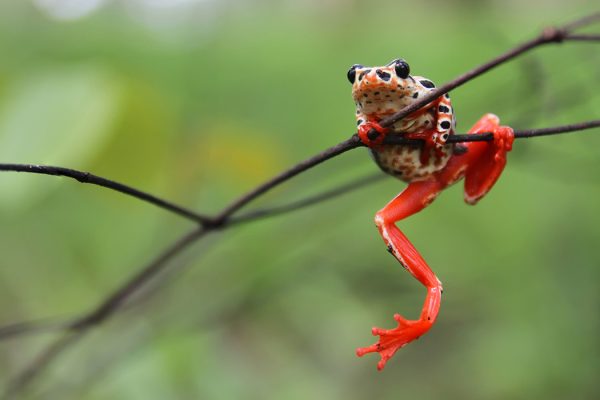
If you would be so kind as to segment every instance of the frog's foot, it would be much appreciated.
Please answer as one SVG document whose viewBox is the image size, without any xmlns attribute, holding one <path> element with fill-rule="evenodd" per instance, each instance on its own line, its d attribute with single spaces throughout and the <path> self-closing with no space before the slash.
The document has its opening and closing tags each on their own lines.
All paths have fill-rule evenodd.
<svg viewBox="0 0 600 400">
<path fill-rule="evenodd" d="M 399 323 L 396 328 L 387 330 L 374 327 L 372 330 L 372 334 L 379 337 L 379 341 L 371 346 L 356 349 L 357 356 L 361 357 L 366 354 L 374 352 L 378 352 L 381 358 L 377 365 L 377 369 L 381 370 L 385 367 L 386 363 L 395 353 L 398 350 L 410 342 L 418 338 L 429 330 L 432 325 L 432 320 L 407 320 L 398 314 L 394 314 L 394 319 Z"/>
<path fill-rule="evenodd" d="M 389 250 L 399 263 L 427 288 L 427 294 L 418 320 L 414 321 L 407 320 L 397 314 L 394 317 L 398 324 L 396 328 L 389 330 L 373 328 L 372 334 L 380 337 L 378 343 L 368 347 L 357 349 L 357 355 L 361 356 L 371 352 L 379 352 L 381 359 L 377 366 L 379 370 L 383 369 L 386 363 L 398 349 L 427 332 L 435 322 L 440 308 L 442 289 L 441 283 L 411 243 L 396 225 L 396 222 L 406 218 L 420 211 L 433 201 L 441 189 L 440 182 L 433 180 L 411 182 L 405 190 L 376 214 L 375 222 Z"/>
<path fill-rule="evenodd" d="M 368 121 L 361 124 L 358 128 L 358 135 L 362 142 L 364 144 L 370 148 L 378 146 L 382 144 L 384 139 L 386 135 L 390 130 L 389 128 L 385 128 L 380 125 L 374 121 Z"/>
<path fill-rule="evenodd" d="M 507 160 L 507 154 L 512 148 L 514 137 L 514 133 L 511 127 L 499 125 L 499 121 L 498 117 L 492 114 L 486 114 L 476 123 L 469 133 L 477 134 L 488 132 L 492 132 L 494 137 L 493 141 L 482 144 L 474 144 L 470 146 L 479 146 L 483 149 L 476 158 L 470 161 L 465 174 L 465 199 L 468 204 L 476 204 L 491 188 L 495 183 L 503 170 Z"/>
<path fill-rule="evenodd" d="M 495 147 L 496 151 L 494 155 L 494 162 L 506 163 L 506 153 L 512 150 L 514 139 L 514 133 L 513 129 L 507 126 L 497 126 L 493 131 L 494 140 L 493 141 L 493 146 Z"/>
</svg>

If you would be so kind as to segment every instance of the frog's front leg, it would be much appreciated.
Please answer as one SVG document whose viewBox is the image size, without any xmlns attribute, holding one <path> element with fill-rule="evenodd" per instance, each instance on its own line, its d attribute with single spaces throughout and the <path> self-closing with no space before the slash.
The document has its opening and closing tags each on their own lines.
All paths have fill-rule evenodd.
<svg viewBox="0 0 600 400">
<path fill-rule="evenodd" d="M 444 187 L 437 180 L 433 179 L 428 181 L 413 182 L 398 196 L 376 214 L 375 222 L 389 250 L 405 268 L 427 288 L 427 295 L 420 316 L 418 320 L 407 320 L 397 314 L 394 317 L 398 324 L 397 328 L 387 330 L 376 328 L 372 328 L 373 335 L 379 336 L 379 341 L 371 346 L 357 349 L 357 355 L 361 356 L 371 352 L 378 352 L 381 358 L 377 365 L 378 370 L 383 369 L 386 363 L 398 349 L 427 332 L 436 320 L 441 300 L 442 286 L 440 282 L 414 247 L 406 237 L 398 228 L 395 223 L 421 210 L 431 203 Z"/>
<path fill-rule="evenodd" d="M 449 136 L 452 132 L 454 128 L 454 121 L 453 112 L 450 99 L 448 95 L 443 95 L 430 104 L 431 106 L 418 111 L 409 117 L 417 119 L 423 114 L 433 110 L 435 117 L 434 122 L 435 126 L 429 129 L 409 133 L 405 134 L 407 138 L 424 140 L 424 144 L 421 153 L 420 160 L 423 165 L 427 164 L 433 150 L 435 157 L 442 158 L 445 154 L 443 149 Z"/>
<path fill-rule="evenodd" d="M 365 116 L 359 115 L 357 120 L 358 126 L 358 135 L 362 142 L 369 147 L 374 147 L 382 144 L 388 132 L 390 132 L 390 129 L 382 127 L 378 122 L 372 119 L 369 119 Z"/>
</svg>

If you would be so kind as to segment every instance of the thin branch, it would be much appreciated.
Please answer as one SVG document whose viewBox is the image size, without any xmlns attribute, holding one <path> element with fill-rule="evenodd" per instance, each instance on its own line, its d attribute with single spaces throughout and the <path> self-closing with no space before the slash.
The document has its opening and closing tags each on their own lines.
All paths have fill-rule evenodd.
<svg viewBox="0 0 600 400">
<path fill-rule="evenodd" d="M 563 29 L 568 31 L 572 31 L 597 22 L 600 21 L 600 12 L 596 12 L 571 22 L 563 25 Z"/>
<path fill-rule="evenodd" d="M 585 130 L 600 127 L 600 120 L 592 120 L 579 123 L 561 126 L 537 129 L 521 130 L 514 130 L 515 139 L 537 137 Z M 493 140 L 493 135 L 490 131 L 485 133 L 475 134 L 458 134 L 449 136 L 447 142 L 450 143 L 469 142 L 484 141 L 489 141 Z M 399 135 L 389 135 L 384 139 L 384 144 L 400 144 L 413 145 L 417 146 L 422 145 L 422 141 L 418 139 L 407 139 Z"/>
<path fill-rule="evenodd" d="M 103 321 L 109 316 L 117 311 L 137 290 L 162 271 L 167 262 L 205 235 L 211 228 L 199 227 L 185 234 L 166 250 L 155 259 L 113 292 L 95 308 L 73 322 L 70 327 L 71 330 L 84 330 Z"/>
<path fill-rule="evenodd" d="M 595 22 L 599 19 L 596 13 L 592 16 L 588 16 L 563 26 L 562 28 L 547 28 L 537 37 L 511 49 L 497 57 L 461 75 L 449 82 L 439 87 L 403 109 L 379 122 L 381 126 L 388 127 L 410 114 L 418 110 L 439 97 L 488 71 L 529 51 L 535 48 L 546 44 L 555 43 L 560 43 L 567 38 L 575 40 L 576 36 L 570 33 L 574 29 Z M 375 135 L 378 134 L 374 129 L 370 131 Z"/>
<path fill-rule="evenodd" d="M 49 345 L 29 364 L 27 368 L 16 377 L 10 381 L 4 393 L 3 399 L 13 399 L 42 371 L 60 354 L 65 350 L 84 337 L 85 331 L 69 332 L 54 341 Z"/>
<path fill-rule="evenodd" d="M 179 215 L 197 222 L 201 224 L 211 224 L 210 218 L 168 201 L 121 183 L 117 182 L 89 173 L 67 168 L 51 166 L 26 164 L 18 164 L 0 163 L 0 171 L 6 171 L 23 172 L 68 177 L 76 180 L 80 182 L 99 186 L 111 189 L 155 205 Z"/>
<path fill-rule="evenodd" d="M 165 205 L 164 201 L 119 184 L 105 185 L 103 178 L 98 177 L 98 182 L 90 182 L 129 194 L 188 217 L 192 217 L 203 225 L 186 234 L 167 250 L 112 293 L 96 307 L 75 320 L 70 326 L 70 332 L 48 347 L 21 373 L 12 380 L 6 395 L 10 396 L 19 393 L 61 353 L 80 338 L 94 326 L 112 316 L 134 294 L 150 280 L 163 270 L 169 261 L 190 245 L 208 233 L 223 229 L 235 222 L 232 215 L 258 197 L 302 172 L 349 150 L 362 146 L 358 136 L 354 135 L 348 139 L 315 156 L 308 159 L 268 181 L 230 203 L 214 218 L 203 217 L 174 205 Z M 388 126 L 424 106 L 436 98 L 493 68 L 543 44 L 560 42 L 567 37 L 572 29 L 593 22 L 599 17 L 595 14 L 569 24 L 560 29 L 553 28 L 547 29 L 539 36 L 474 69 L 431 92 L 418 101 L 381 122 L 382 126 Z M 553 134 L 556 128 L 549 128 L 545 134 Z M 76 179 L 74 175 L 63 174 Z"/>
<path fill-rule="evenodd" d="M 386 178 L 385 174 L 378 172 L 347 183 L 330 190 L 302 199 L 286 204 L 269 208 L 252 211 L 236 217 L 232 217 L 229 221 L 229 225 L 251 222 L 259 219 L 263 219 L 284 214 L 311 206 L 334 198 L 342 195 L 365 187 Z"/>
<path fill-rule="evenodd" d="M 112 292 L 108 297 L 92 310 L 73 320 L 72 322 L 57 324 L 57 328 L 63 327 L 69 330 L 43 351 L 27 368 L 12 379 L 4 396 L 8 399 L 20 392 L 34 379 L 64 350 L 84 336 L 92 327 L 102 322 L 109 316 L 115 313 L 136 291 L 164 269 L 169 261 L 207 233 L 209 228 L 199 227 L 185 234 L 170 247 L 121 286 Z"/>
<path fill-rule="evenodd" d="M 565 37 L 565 40 L 578 41 L 600 41 L 600 34 L 570 34 Z"/>
<path fill-rule="evenodd" d="M 0 341 L 13 337 L 48 332 L 52 332 L 58 330 L 64 330 L 69 329 L 69 324 L 59 320 L 53 319 L 42 319 L 44 320 L 24 321 L 0 326 Z"/>
<path fill-rule="evenodd" d="M 323 162 L 355 148 L 362 146 L 362 142 L 355 134 L 348 139 L 300 163 L 259 186 L 235 200 L 223 209 L 214 220 L 215 224 L 224 224 L 231 215 L 258 197 L 284 182 L 301 173 Z"/>
<path fill-rule="evenodd" d="M 589 121 L 573 124 L 555 127 L 537 129 L 523 130 L 515 131 L 515 138 L 530 138 L 535 137 L 552 135 L 573 132 L 581 131 L 593 128 L 600 127 L 600 119 L 596 120 Z"/>
</svg>

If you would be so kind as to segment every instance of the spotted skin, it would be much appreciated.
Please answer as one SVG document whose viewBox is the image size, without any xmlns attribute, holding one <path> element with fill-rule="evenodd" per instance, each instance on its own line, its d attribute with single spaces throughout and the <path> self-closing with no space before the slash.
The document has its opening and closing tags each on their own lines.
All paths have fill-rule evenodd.
<svg viewBox="0 0 600 400">
<path fill-rule="evenodd" d="M 371 149 L 373 158 L 383 171 L 407 182 L 425 179 L 443 168 L 453 153 L 454 145 L 446 145 L 447 138 L 454 133 L 454 119 L 449 96 L 442 96 L 420 111 L 397 122 L 390 128 L 391 134 L 399 134 L 408 138 L 426 139 L 425 147 L 418 147 L 403 145 L 380 145 Z M 426 78 L 418 76 L 409 76 L 403 79 L 396 75 L 392 64 L 384 67 L 362 68 L 356 69 L 356 79 L 353 85 L 352 94 L 357 108 L 356 117 L 358 130 L 369 130 L 372 124 L 399 111 L 435 89 L 435 84 Z"/>
<path fill-rule="evenodd" d="M 375 351 L 381 356 L 376 368 L 383 369 L 389 359 L 402 347 L 426 333 L 434 324 L 441 304 L 442 284 L 412 244 L 395 224 L 400 221 L 424 209 L 447 187 L 464 178 L 465 182 L 464 198 L 467 203 L 474 204 L 482 198 L 496 182 L 506 163 L 507 152 L 511 149 L 514 136 L 511 128 L 499 125 L 499 118 L 492 114 L 486 114 L 470 129 L 469 134 L 492 132 L 494 139 L 490 142 L 469 142 L 456 146 L 447 143 L 448 136 L 454 134 L 455 124 L 450 97 L 446 94 L 433 101 L 423 108 L 405 117 L 388 128 L 380 127 L 379 121 L 418 100 L 436 87 L 430 80 L 417 76 L 410 76 L 408 64 L 403 60 L 397 59 L 383 67 L 366 67 L 355 65 L 348 72 L 348 78 L 353 85 L 352 93 L 356 106 L 356 116 L 359 136 L 363 143 L 368 146 L 374 159 L 382 170 L 409 183 L 405 190 L 390 202 L 376 214 L 375 223 L 389 251 L 407 271 L 426 287 L 427 293 L 419 319 L 408 320 L 398 314 L 393 315 L 398 327 L 391 329 L 372 328 L 372 334 L 379 337 L 377 343 L 357 350 L 357 355 L 361 356 Z M 400 135 L 407 138 L 421 139 L 424 146 L 390 145 L 382 144 L 387 135 Z"/>
</svg>

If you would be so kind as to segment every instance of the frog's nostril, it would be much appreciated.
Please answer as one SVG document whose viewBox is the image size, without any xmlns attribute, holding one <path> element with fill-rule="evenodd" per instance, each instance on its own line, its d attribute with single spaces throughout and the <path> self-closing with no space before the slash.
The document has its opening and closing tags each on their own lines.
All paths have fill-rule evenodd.
<svg viewBox="0 0 600 400">
<path fill-rule="evenodd" d="M 382 80 L 385 81 L 389 81 L 391 77 L 391 74 L 388 73 L 379 69 L 377 69 L 376 72 L 377 76 Z"/>
</svg>

